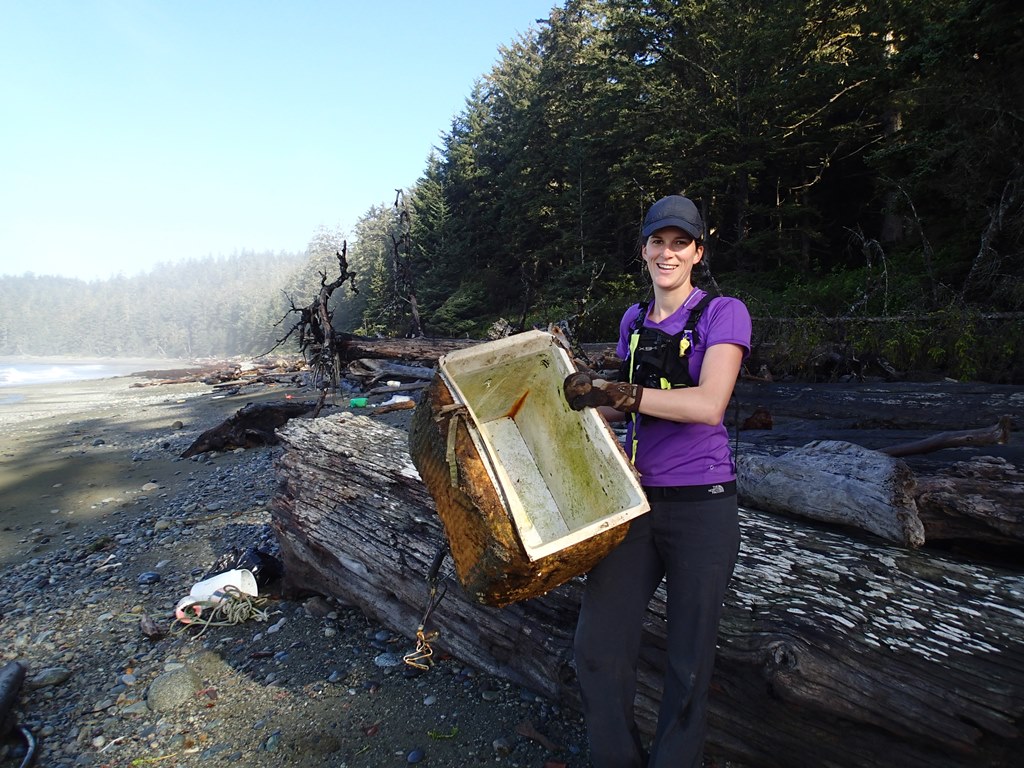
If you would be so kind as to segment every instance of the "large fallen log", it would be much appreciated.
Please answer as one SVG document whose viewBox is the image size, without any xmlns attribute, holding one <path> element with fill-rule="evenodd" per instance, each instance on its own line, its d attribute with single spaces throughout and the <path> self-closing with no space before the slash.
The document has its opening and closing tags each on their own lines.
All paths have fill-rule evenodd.
<svg viewBox="0 0 1024 768">
<path fill-rule="evenodd" d="M 1024 717 L 1024 574 L 899 547 L 809 523 L 744 509 L 742 550 L 725 608 L 711 702 L 708 752 L 757 768 L 876 766 L 911 768 L 995 767 L 1019 765 Z M 425 577 L 444 536 L 432 502 L 409 459 L 405 427 L 348 413 L 312 420 L 292 420 L 278 432 L 286 447 L 278 462 L 279 492 L 272 504 L 273 525 L 279 537 L 287 584 L 292 591 L 328 594 L 355 605 L 412 642 L 430 593 Z M 474 604 L 449 574 L 442 573 L 447 595 L 432 614 L 431 628 L 441 631 L 436 644 L 459 659 L 573 707 L 578 701 L 570 648 L 581 583 L 577 578 L 543 596 L 499 609 Z M 664 661 L 664 593 L 660 590 L 649 606 L 637 701 L 639 724 L 646 735 L 653 731 Z"/>
<path fill-rule="evenodd" d="M 361 358 L 374 359 L 386 359 L 408 362 L 416 362 L 433 366 L 441 356 L 450 352 L 485 342 L 484 340 L 423 337 L 409 338 L 374 338 L 344 333 L 335 333 L 335 341 L 340 359 L 347 362 Z M 582 345 L 586 355 L 598 367 L 617 368 L 619 361 L 614 355 L 615 343 L 594 343 Z"/>
<path fill-rule="evenodd" d="M 416 337 L 418 338 L 372 338 L 349 334 L 335 333 L 335 342 L 340 360 L 347 362 L 361 358 L 374 359 L 386 359 L 407 362 L 421 362 L 433 366 L 439 357 L 450 352 L 480 343 L 481 340 Z"/>
<path fill-rule="evenodd" d="M 930 543 L 945 541 L 976 541 L 1001 547 L 1024 548 L 1024 472 L 1002 458 L 981 456 L 965 462 L 957 462 L 937 474 L 918 477 L 915 498 L 920 517 L 925 527 L 926 540 Z"/>
<path fill-rule="evenodd" d="M 925 474 L 913 472 L 902 460 L 882 452 L 841 441 L 817 441 L 782 453 L 753 443 L 737 443 L 736 458 L 740 502 L 757 509 L 858 528 L 897 544 L 913 547 L 944 542 L 970 542 L 1024 553 L 1024 474 L 1004 459 L 987 456 L 974 457 Z"/>
<path fill-rule="evenodd" d="M 275 430 L 293 418 L 315 413 L 323 402 L 319 401 L 285 401 L 249 403 L 218 425 L 203 432 L 193 442 L 180 456 L 186 458 L 210 451 L 221 451 L 276 444 L 278 439 Z"/>
<path fill-rule="evenodd" d="M 433 367 L 404 365 L 375 359 L 360 358 L 350 362 L 345 371 L 347 377 L 360 381 L 364 387 L 375 384 L 382 379 L 410 379 L 414 381 L 428 381 L 433 377 L 434 371 Z"/>
<path fill-rule="evenodd" d="M 792 514 L 826 522 L 850 525 L 873 533 L 889 541 L 916 548 L 924 543 L 925 535 L 912 494 L 915 483 L 914 474 L 905 463 L 880 452 L 840 441 L 817 441 L 779 456 L 763 455 L 746 446 L 736 454 L 738 492 L 742 503 L 765 511 Z"/>
</svg>

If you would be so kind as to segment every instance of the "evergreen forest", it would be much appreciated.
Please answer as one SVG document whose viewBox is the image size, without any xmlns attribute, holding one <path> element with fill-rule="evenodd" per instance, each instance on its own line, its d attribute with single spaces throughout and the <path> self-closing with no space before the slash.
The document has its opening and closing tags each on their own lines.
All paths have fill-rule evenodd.
<svg viewBox="0 0 1024 768">
<path fill-rule="evenodd" d="M 0 278 L 0 354 L 151 355 L 194 357 L 265 352 L 273 347 L 322 284 L 337 278 L 339 252 L 356 278 L 335 294 L 335 329 L 369 335 L 487 336 L 497 325 L 514 330 L 565 320 L 580 341 L 613 341 L 622 309 L 646 296 L 637 235 L 645 208 L 665 194 L 684 193 L 698 204 L 710 229 L 699 285 L 744 299 L 755 318 L 755 343 L 793 366 L 826 343 L 885 358 L 896 366 L 1001 382 L 1024 381 L 1024 6 L 1014 0 L 796 0 L 567 0 L 500 51 L 490 72 L 482 75 L 415 180 L 391 201 L 373 201 L 349 234 L 318 230 L 303 254 L 246 253 L 161 266 L 147 275 L 91 283 L 30 274 Z"/>
</svg>

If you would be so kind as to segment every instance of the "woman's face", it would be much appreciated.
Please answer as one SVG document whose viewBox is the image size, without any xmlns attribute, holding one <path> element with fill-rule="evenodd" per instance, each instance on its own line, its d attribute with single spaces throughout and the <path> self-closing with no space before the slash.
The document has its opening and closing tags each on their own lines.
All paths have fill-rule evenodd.
<svg viewBox="0 0 1024 768">
<path fill-rule="evenodd" d="M 655 287 L 667 292 L 682 288 L 688 291 L 692 287 L 691 274 L 693 266 L 701 260 L 703 253 L 703 246 L 698 246 L 692 237 L 682 229 L 674 227 L 668 227 L 656 231 L 649 236 L 642 250 L 642 254 Z"/>
</svg>

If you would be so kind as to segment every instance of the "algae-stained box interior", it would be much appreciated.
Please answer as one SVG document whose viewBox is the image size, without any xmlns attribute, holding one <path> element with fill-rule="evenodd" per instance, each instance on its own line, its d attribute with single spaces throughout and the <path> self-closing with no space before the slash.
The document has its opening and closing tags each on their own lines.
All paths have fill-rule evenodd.
<svg viewBox="0 0 1024 768">
<path fill-rule="evenodd" d="M 410 442 L 412 456 L 436 503 L 445 526 L 457 572 L 465 588 L 480 602 L 500 605 L 540 594 L 590 568 L 626 534 L 623 524 L 649 509 L 636 475 L 611 430 L 595 410 L 572 411 L 563 398 L 562 380 L 576 369 L 565 351 L 549 333 L 532 331 L 450 353 L 439 360 L 435 378 L 416 410 Z"/>
</svg>

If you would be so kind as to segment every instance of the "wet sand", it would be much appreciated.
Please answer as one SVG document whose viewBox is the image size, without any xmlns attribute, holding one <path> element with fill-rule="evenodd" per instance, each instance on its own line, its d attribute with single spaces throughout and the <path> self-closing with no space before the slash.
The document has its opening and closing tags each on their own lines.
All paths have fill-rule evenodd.
<svg viewBox="0 0 1024 768">
<path fill-rule="evenodd" d="M 0 395 L 0 565 L 20 561 L 66 540 L 79 525 L 103 525 L 114 514 L 129 514 L 133 504 L 146 495 L 159 494 L 189 470 L 179 455 L 199 434 L 221 423 L 248 402 L 281 398 L 298 390 L 286 386 L 250 385 L 229 396 L 204 383 L 158 383 L 159 372 L 147 371 L 147 377 L 131 376 L 19 387 L 4 387 Z"/>
</svg>

